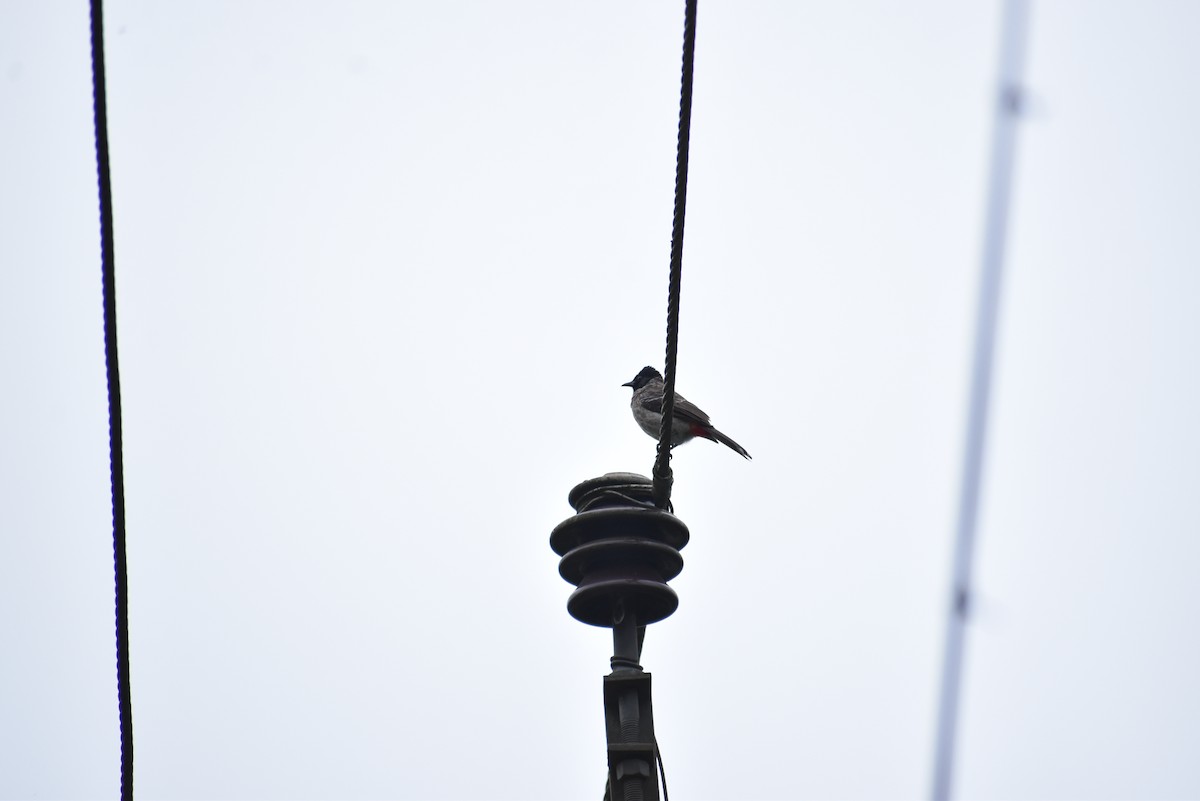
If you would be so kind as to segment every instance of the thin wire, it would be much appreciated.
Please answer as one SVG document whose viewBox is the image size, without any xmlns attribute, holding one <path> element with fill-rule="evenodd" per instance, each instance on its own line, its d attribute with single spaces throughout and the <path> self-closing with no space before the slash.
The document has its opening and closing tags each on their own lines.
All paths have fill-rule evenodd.
<svg viewBox="0 0 1200 801">
<path fill-rule="evenodd" d="M 133 794 L 133 747 L 128 614 L 128 589 L 126 547 L 121 405 L 116 320 L 114 235 L 112 193 L 108 147 L 102 0 L 91 0 L 91 38 L 95 137 L 99 184 L 103 305 L 109 414 L 110 469 L 112 494 L 118 703 L 121 743 L 120 794 L 122 801 L 131 801 Z"/>
<path fill-rule="evenodd" d="M 670 442 L 675 400 L 675 377 L 677 360 L 682 260 L 687 183 L 697 6 L 697 0 L 687 0 L 685 7 L 685 24 L 682 63 L 681 94 L 677 149 L 677 162 L 674 211 L 670 259 L 670 275 L 668 297 L 668 316 L 661 428 L 656 460 L 653 471 L 653 498 L 657 506 L 664 509 L 669 506 L 673 476 L 670 466 L 671 448 Z"/>
<path fill-rule="evenodd" d="M 656 758 L 657 758 L 663 793 L 663 801 L 669 801 L 669 796 L 667 788 L 667 784 L 665 774 L 665 769 L 657 739 L 655 739 L 654 744 Z"/>
<path fill-rule="evenodd" d="M 995 112 L 988 197 L 967 423 L 957 521 L 950 603 L 947 625 L 931 797 L 936 801 L 946 801 L 951 797 L 958 725 L 966 631 L 971 602 L 972 563 L 977 537 L 978 510 L 985 452 L 993 364 L 1015 159 L 1016 132 L 1022 105 L 1021 83 L 1024 62 L 1028 12 L 1026 0 L 1006 0 L 1000 54 L 997 104 Z"/>
</svg>

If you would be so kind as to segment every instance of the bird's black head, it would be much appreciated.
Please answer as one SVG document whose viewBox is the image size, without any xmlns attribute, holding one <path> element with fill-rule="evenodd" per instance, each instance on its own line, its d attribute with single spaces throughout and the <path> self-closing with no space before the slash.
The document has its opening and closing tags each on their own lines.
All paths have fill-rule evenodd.
<svg viewBox="0 0 1200 801">
<path fill-rule="evenodd" d="M 662 380 L 661 374 L 654 368 L 647 366 L 641 370 L 633 380 L 622 385 L 632 387 L 635 392 L 649 383 L 653 380 Z"/>
</svg>

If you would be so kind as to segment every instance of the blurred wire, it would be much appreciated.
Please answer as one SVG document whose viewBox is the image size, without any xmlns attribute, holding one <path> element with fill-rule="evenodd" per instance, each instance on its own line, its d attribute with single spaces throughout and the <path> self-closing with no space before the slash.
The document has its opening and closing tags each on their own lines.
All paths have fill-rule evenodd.
<svg viewBox="0 0 1200 801">
<path fill-rule="evenodd" d="M 1022 109 L 1022 76 L 1025 57 L 1028 10 L 1026 0 L 1005 0 L 988 194 L 968 413 L 953 562 L 953 572 L 938 716 L 932 799 L 945 801 L 951 797 L 956 747 L 966 630 L 971 603 L 972 564 L 977 534 L 979 500 L 985 449 L 997 324 L 1016 149 L 1016 129 Z"/>
</svg>

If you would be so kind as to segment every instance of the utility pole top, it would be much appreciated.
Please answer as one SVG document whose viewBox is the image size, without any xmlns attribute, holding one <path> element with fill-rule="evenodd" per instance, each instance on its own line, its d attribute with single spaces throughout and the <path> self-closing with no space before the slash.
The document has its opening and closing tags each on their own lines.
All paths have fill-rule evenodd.
<svg viewBox="0 0 1200 801">
<path fill-rule="evenodd" d="M 613 671 L 605 677 L 603 694 L 608 742 L 609 776 L 606 799 L 659 799 L 657 744 L 655 740 L 651 698 L 651 676 L 639 665 L 645 626 L 669 617 L 678 607 L 678 596 L 666 583 L 680 573 L 684 564 L 680 551 L 691 537 L 685 524 L 668 510 L 655 507 L 652 480 L 637 473 L 612 473 L 577 484 L 568 497 L 577 514 L 557 526 L 550 535 L 551 548 L 560 556 L 559 574 L 577 588 L 567 601 L 568 612 L 580 622 L 613 629 L 614 652 L 610 662 Z"/>
</svg>

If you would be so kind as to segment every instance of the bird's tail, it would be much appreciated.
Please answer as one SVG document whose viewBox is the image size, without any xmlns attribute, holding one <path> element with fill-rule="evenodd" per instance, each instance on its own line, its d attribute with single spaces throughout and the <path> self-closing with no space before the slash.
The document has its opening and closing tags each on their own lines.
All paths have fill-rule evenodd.
<svg viewBox="0 0 1200 801">
<path fill-rule="evenodd" d="M 747 459 L 752 458 L 745 448 L 729 437 L 718 430 L 710 427 L 705 430 L 703 435 L 707 438 L 725 445 Z"/>
</svg>

